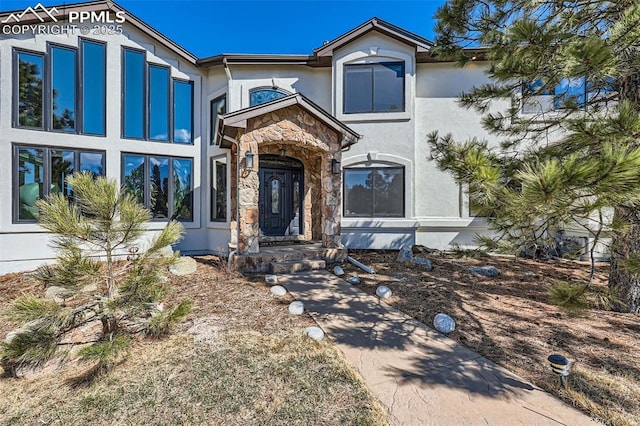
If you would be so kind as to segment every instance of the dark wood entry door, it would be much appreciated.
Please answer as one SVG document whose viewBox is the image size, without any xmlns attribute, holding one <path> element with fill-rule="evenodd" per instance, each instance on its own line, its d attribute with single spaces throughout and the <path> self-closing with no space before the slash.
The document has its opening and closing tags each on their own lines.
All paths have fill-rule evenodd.
<svg viewBox="0 0 640 426">
<path fill-rule="evenodd" d="M 300 225 L 301 209 L 300 196 L 302 189 L 301 171 L 288 169 L 272 168 L 260 168 L 259 174 L 260 180 L 260 228 L 263 234 L 270 236 L 295 235 L 301 232 Z"/>
</svg>

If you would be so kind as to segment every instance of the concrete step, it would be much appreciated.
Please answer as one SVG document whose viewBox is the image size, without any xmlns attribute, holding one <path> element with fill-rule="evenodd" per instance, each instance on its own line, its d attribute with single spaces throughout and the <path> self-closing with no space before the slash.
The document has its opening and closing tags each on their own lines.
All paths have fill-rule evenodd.
<svg viewBox="0 0 640 426">
<path fill-rule="evenodd" d="M 318 270 L 323 269 L 327 266 L 325 260 L 319 259 L 302 259 L 304 260 L 299 260 L 276 262 L 270 262 L 270 272 L 274 274 L 283 274 L 303 271 Z"/>
</svg>

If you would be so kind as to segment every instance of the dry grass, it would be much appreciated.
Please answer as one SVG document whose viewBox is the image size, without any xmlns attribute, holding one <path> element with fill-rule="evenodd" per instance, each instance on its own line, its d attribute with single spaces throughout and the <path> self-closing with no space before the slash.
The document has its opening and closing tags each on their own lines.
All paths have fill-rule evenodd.
<svg viewBox="0 0 640 426">
<path fill-rule="evenodd" d="M 433 272 L 427 272 L 419 265 L 400 265 L 395 262 L 396 252 L 351 252 L 352 256 L 375 269 L 379 274 L 369 276 L 351 265 L 345 265 L 346 274 L 359 274 L 364 282 L 359 286 L 372 295 L 379 284 L 392 288 L 393 295 L 387 303 L 432 327 L 433 317 L 440 312 L 448 313 L 457 321 L 457 328 L 450 337 L 610 425 L 640 425 L 640 315 L 619 313 L 590 308 L 577 313 L 566 312 L 549 302 L 548 287 L 560 282 L 575 284 L 588 280 L 588 266 L 559 261 L 541 262 L 500 258 L 466 259 L 424 255 L 435 265 Z M 546 357 L 552 353 L 562 353 L 572 361 L 572 373 L 569 377 L 570 392 L 559 388 L 558 379 L 552 375 Z M 496 266 L 503 272 L 498 278 L 472 276 L 467 271 L 468 266 L 489 264 Z M 608 265 L 599 265 L 595 285 L 605 288 L 608 271 Z"/>
<path fill-rule="evenodd" d="M 335 425 L 340 424 L 387 425 L 385 411 L 365 387 L 359 376 L 338 351 L 328 342 L 317 342 L 302 336 L 302 330 L 313 322 L 306 316 L 293 318 L 285 311 L 289 300 L 272 299 L 267 287 L 256 279 L 251 281 L 222 269 L 218 258 L 198 257 L 198 272 L 188 277 L 173 277 L 175 300 L 189 297 L 195 301 L 194 309 L 176 335 L 165 340 L 137 342 L 126 360 L 107 374 L 102 374 L 90 381 L 82 380 L 90 365 L 72 364 L 54 374 L 41 375 L 33 379 L 0 379 L 0 425 L 30 424 L 226 424 L 233 425 L 266 424 Z M 34 283 L 19 283 L 20 276 L 0 276 L 0 295 L 5 290 L 12 295 L 0 300 L 0 309 L 21 291 L 15 289 L 19 284 L 41 292 Z M 0 324 L 4 332 L 10 327 Z"/>
</svg>

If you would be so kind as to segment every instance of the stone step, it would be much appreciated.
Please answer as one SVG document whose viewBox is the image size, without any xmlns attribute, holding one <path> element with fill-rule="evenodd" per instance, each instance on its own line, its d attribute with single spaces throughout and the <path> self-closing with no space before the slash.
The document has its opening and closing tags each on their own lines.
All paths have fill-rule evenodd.
<svg viewBox="0 0 640 426">
<path fill-rule="evenodd" d="M 276 262 L 270 262 L 270 272 L 274 274 L 280 274 L 298 272 L 302 271 L 317 270 L 323 269 L 327 266 L 325 260 L 319 259 L 305 259 L 301 260 L 288 261 Z"/>
</svg>

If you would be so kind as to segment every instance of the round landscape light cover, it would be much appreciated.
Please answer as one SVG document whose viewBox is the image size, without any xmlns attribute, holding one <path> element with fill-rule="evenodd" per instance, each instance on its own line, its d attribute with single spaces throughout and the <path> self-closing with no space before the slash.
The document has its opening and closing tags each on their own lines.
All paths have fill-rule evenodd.
<svg viewBox="0 0 640 426">
<path fill-rule="evenodd" d="M 324 332 L 323 331 L 320 327 L 314 326 L 309 326 L 311 327 L 307 327 L 304 331 L 304 335 L 305 335 L 317 341 L 319 341 L 323 340 L 324 336 Z"/>
<path fill-rule="evenodd" d="M 284 287 L 279 285 L 275 285 L 270 288 L 270 291 L 273 295 L 278 297 L 283 296 L 287 293 L 287 291 Z"/>
<path fill-rule="evenodd" d="M 455 330 L 456 325 L 454 320 L 448 315 L 444 313 L 438 313 L 434 318 L 433 323 L 436 330 L 442 333 L 446 334 L 450 333 Z"/>
<path fill-rule="evenodd" d="M 288 309 L 290 314 L 295 315 L 301 315 L 304 311 L 304 303 L 300 301 L 293 301 L 295 302 L 291 302 Z"/>
<path fill-rule="evenodd" d="M 391 289 L 386 286 L 379 286 L 376 290 L 376 295 L 379 297 L 384 299 L 389 298 L 392 294 L 392 293 Z"/>
</svg>

